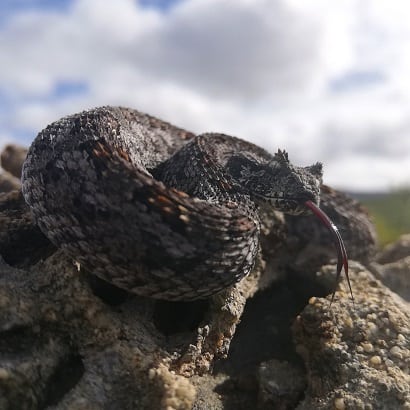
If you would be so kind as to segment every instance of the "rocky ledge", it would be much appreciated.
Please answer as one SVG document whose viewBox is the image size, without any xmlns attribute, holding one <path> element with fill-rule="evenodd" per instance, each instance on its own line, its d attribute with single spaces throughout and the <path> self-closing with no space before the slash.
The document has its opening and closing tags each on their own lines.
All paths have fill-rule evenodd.
<svg viewBox="0 0 410 410">
<path fill-rule="evenodd" d="M 375 256 L 373 244 L 374 233 L 364 210 L 352 200 L 345 198 L 346 215 L 336 223 L 340 226 L 352 259 L 350 272 L 355 301 L 351 301 L 343 281 L 338 287 L 334 303 L 329 303 L 334 284 L 333 248 L 326 233 L 308 216 L 295 222 L 277 213 L 267 214 L 263 231 L 261 256 L 252 274 L 231 289 L 206 300 L 188 303 L 162 302 L 131 295 L 104 282 L 83 269 L 50 244 L 34 224 L 20 193 L 18 180 L 24 150 L 9 146 L 2 156 L 3 173 L 0 180 L 8 180 L 0 195 L 0 409 L 219 409 L 410 409 L 410 307 L 409 303 L 410 237 L 406 236 Z M 325 198 L 336 194 L 325 188 Z M 355 209 L 354 217 L 350 216 L 349 209 Z"/>
</svg>

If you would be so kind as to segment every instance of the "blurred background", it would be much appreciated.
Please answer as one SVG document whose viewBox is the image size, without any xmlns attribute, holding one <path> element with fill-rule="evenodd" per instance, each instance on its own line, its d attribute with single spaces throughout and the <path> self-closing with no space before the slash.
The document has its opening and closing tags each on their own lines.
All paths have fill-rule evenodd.
<svg viewBox="0 0 410 410">
<path fill-rule="evenodd" d="M 63 116 L 96 106 L 107 105 L 129 106 L 154 115 L 195 132 L 219 131 L 250 140 L 273 152 L 279 148 L 286 149 L 292 162 L 298 165 L 307 165 L 320 160 L 325 165 L 324 183 L 351 193 L 366 203 L 373 214 L 384 243 L 393 240 L 400 232 L 410 231 L 410 4 L 407 0 L 342 0 L 335 2 L 323 0 L 128 0 L 0 0 L 0 147 L 7 143 L 29 145 L 38 132 L 49 123 Z"/>
</svg>

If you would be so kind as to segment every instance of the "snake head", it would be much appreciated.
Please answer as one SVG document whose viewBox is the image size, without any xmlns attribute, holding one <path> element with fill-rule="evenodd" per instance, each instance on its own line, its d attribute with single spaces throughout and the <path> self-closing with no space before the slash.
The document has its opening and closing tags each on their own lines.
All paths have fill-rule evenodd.
<svg viewBox="0 0 410 410">
<path fill-rule="evenodd" d="M 322 181 L 322 164 L 318 163 L 307 167 L 297 167 L 290 163 L 287 152 L 279 150 L 269 161 L 260 161 L 242 154 L 232 156 L 227 163 L 227 169 L 231 176 L 254 201 L 259 204 L 267 204 L 271 206 L 276 210 L 294 215 L 298 215 L 307 213 L 308 209 L 305 204 L 307 200 L 319 205 L 320 197 L 320 188 Z"/>
<path fill-rule="evenodd" d="M 320 189 L 322 181 L 322 164 L 318 163 L 307 167 L 296 167 L 290 163 L 286 152 L 280 150 L 268 161 L 264 162 L 240 155 L 231 157 L 226 166 L 232 177 L 256 203 L 269 204 L 275 209 L 286 213 L 296 215 L 305 214 L 311 211 L 327 227 L 335 244 L 338 256 L 336 279 L 340 277 L 342 269 L 344 269 L 351 295 L 352 300 L 354 300 L 348 272 L 348 256 L 342 238 L 336 226 L 324 212 L 319 208 L 320 194 Z M 333 291 L 332 302 L 335 295 Z"/>
</svg>

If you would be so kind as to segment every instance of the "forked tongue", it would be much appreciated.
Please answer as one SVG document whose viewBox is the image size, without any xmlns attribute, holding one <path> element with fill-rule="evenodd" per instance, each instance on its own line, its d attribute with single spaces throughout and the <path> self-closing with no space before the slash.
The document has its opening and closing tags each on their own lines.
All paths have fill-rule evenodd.
<svg viewBox="0 0 410 410">
<path fill-rule="evenodd" d="M 354 301 L 350 280 L 348 273 L 348 258 L 346 250 L 341 236 L 336 226 L 327 215 L 324 211 L 319 208 L 316 204 L 309 200 L 304 203 L 321 221 L 327 228 L 331 234 L 337 250 L 338 256 L 336 279 L 338 283 L 341 273 L 343 267 L 348 284 L 352 301 Z M 333 301 L 335 296 L 336 288 L 332 295 L 331 304 Z"/>
</svg>

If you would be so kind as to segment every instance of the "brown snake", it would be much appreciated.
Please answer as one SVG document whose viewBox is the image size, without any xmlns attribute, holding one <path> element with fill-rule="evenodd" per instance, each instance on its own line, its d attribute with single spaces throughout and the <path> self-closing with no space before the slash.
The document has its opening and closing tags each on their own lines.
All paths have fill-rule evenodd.
<svg viewBox="0 0 410 410">
<path fill-rule="evenodd" d="M 41 131 L 29 149 L 22 176 L 23 194 L 40 228 L 49 239 L 92 272 L 117 286 L 140 295 L 171 300 L 190 300 L 207 297 L 234 284 L 251 271 L 259 248 L 260 220 L 259 209 L 267 206 L 289 214 L 299 215 L 313 211 L 333 233 L 338 252 L 337 277 L 344 266 L 347 278 L 347 255 L 337 228 L 318 207 L 322 174 L 322 164 L 302 168 L 291 165 L 284 150 L 272 155 L 255 145 L 234 137 L 212 133 L 197 136 L 158 119 L 131 109 L 116 107 L 102 107 L 63 118 Z"/>
</svg>

